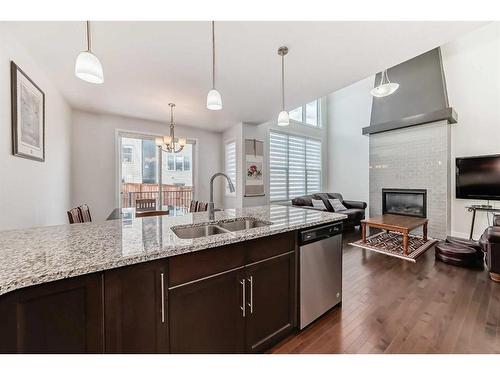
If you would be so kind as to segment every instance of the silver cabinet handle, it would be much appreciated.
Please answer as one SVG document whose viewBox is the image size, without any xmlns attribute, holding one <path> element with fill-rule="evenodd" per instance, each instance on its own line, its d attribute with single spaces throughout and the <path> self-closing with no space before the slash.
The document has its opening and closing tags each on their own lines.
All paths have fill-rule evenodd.
<svg viewBox="0 0 500 375">
<path fill-rule="evenodd" d="M 246 279 L 242 279 L 240 282 L 240 283 L 242 286 L 242 306 L 240 306 L 240 307 L 242 311 L 242 316 L 245 317 L 246 315 L 246 289 L 245 285 Z"/>
<path fill-rule="evenodd" d="M 164 277 L 164 273 L 161 273 L 160 277 L 161 281 L 161 322 L 164 323 L 165 323 L 165 288 Z"/>
<path fill-rule="evenodd" d="M 249 301 L 248 305 L 250 308 L 250 313 L 253 314 L 253 276 L 250 276 L 248 279 L 248 280 L 250 284 L 250 303 Z"/>
</svg>

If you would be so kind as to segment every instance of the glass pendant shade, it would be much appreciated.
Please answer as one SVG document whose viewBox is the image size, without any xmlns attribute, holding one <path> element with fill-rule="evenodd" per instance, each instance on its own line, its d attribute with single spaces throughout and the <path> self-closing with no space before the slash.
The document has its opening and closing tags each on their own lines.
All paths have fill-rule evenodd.
<svg viewBox="0 0 500 375">
<path fill-rule="evenodd" d="M 181 146 L 185 146 L 187 142 L 186 138 L 179 138 L 178 141 L 178 145 Z"/>
<path fill-rule="evenodd" d="M 372 89 L 371 91 L 371 95 L 375 97 L 383 97 L 388 96 L 392 94 L 399 88 L 399 84 L 397 83 L 393 83 L 389 82 L 391 83 L 386 83 L 378 86 Z"/>
<path fill-rule="evenodd" d="M 287 111 L 282 111 L 279 113 L 277 125 L 280 126 L 288 126 L 289 124 L 289 115 Z"/>
<path fill-rule="evenodd" d="M 212 110 L 221 110 L 222 108 L 222 99 L 220 93 L 215 89 L 211 89 L 213 90 L 210 90 L 207 96 L 207 109 Z"/>
<path fill-rule="evenodd" d="M 104 81 L 103 73 L 103 69 L 101 64 L 99 60 L 95 55 L 88 51 L 82 51 L 78 56 L 76 61 L 75 68 L 75 75 L 79 78 L 87 82 L 98 84 L 102 84 Z"/>
<path fill-rule="evenodd" d="M 163 139 L 164 144 L 168 145 L 171 144 L 172 140 L 172 137 L 170 136 L 164 136 Z"/>
<path fill-rule="evenodd" d="M 156 136 L 155 141 L 156 146 L 163 146 L 163 138 L 161 137 L 157 137 Z"/>
<path fill-rule="evenodd" d="M 385 70 L 381 73 L 381 77 L 379 85 L 373 88 L 370 92 L 372 96 L 380 98 L 383 97 L 388 96 L 392 94 L 399 88 L 399 84 L 390 81 L 387 72 L 387 70 Z"/>
</svg>

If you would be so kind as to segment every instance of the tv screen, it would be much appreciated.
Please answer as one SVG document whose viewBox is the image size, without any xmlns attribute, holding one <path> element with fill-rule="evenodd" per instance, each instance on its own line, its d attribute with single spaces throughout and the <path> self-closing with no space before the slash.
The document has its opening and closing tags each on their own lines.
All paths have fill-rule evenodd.
<svg viewBox="0 0 500 375">
<path fill-rule="evenodd" d="M 500 200 L 500 155 L 485 156 L 461 158 L 456 158 L 456 198 L 469 199 Z"/>
</svg>

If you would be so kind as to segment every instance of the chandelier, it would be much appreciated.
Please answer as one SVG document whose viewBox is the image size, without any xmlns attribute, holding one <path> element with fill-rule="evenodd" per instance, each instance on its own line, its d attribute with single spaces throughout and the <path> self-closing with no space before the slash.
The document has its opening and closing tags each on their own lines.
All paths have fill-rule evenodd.
<svg viewBox="0 0 500 375">
<path fill-rule="evenodd" d="M 186 138 L 181 138 L 175 139 L 174 129 L 175 127 L 173 119 L 173 109 L 176 105 L 173 103 L 169 103 L 170 111 L 170 136 L 156 137 L 155 140 L 156 144 L 161 150 L 165 152 L 176 153 L 182 151 L 187 142 Z"/>
</svg>

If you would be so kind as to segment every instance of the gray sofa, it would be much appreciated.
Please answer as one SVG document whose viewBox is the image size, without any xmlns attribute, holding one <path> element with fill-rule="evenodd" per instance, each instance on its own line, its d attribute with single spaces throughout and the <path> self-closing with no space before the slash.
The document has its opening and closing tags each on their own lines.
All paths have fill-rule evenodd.
<svg viewBox="0 0 500 375">
<path fill-rule="evenodd" d="M 341 194 L 337 193 L 317 193 L 315 194 L 302 196 L 292 199 L 292 206 L 294 206 L 309 209 L 315 209 L 312 203 L 312 199 L 318 200 L 322 200 L 324 203 L 327 211 L 334 212 L 333 208 L 328 200 L 329 199 L 339 199 L 346 208 L 345 210 L 337 212 L 347 215 L 349 217 L 344 222 L 344 227 L 352 227 L 361 225 L 360 221 L 365 218 L 365 210 L 367 206 L 367 202 L 344 200 Z"/>
</svg>

